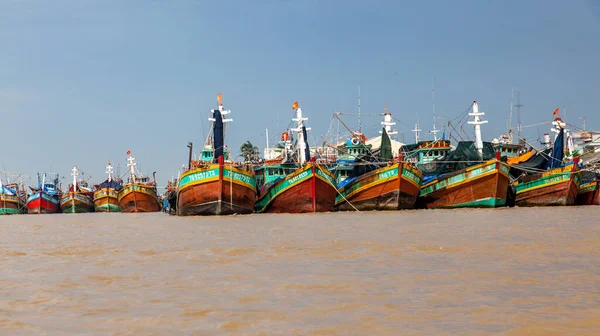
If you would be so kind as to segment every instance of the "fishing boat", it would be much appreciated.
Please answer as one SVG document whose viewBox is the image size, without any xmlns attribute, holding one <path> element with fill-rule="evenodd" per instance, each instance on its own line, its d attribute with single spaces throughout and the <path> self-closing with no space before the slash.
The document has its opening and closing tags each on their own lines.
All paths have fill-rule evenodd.
<svg viewBox="0 0 600 336">
<path fill-rule="evenodd" d="M 157 212 L 161 209 L 156 190 L 156 177 L 151 181 L 149 177 L 145 175 L 136 172 L 137 163 L 135 158 L 131 156 L 131 151 L 127 151 L 128 158 L 127 161 L 127 165 L 129 169 L 129 176 L 128 183 L 123 186 L 118 194 L 118 205 L 120 208 L 121 212 L 127 213 L 146 212 Z"/>
<path fill-rule="evenodd" d="M 380 146 L 378 155 L 365 155 L 358 157 L 352 165 L 352 172 L 347 178 L 337 184 L 338 194 L 336 198 L 336 210 L 340 211 L 349 210 L 386 210 L 409 209 L 414 208 L 419 195 L 422 178 L 422 174 L 412 163 L 402 162 L 397 157 L 394 161 L 389 133 L 395 133 L 390 126 L 396 125 L 392 120 L 390 112 L 385 112 Z M 365 144 L 361 137 L 353 137 L 350 142 L 353 145 Z"/>
<path fill-rule="evenodd" d="M 218 108 L 212 110 L 212 134 L 208 139 L 202 152 L 202 159 L 197 161 L 191 159 L 192 147 L 190 146 L 190 157 L 187 171 L 183 172 L 178 181 L 176 210 L 178 215 L 184 216 L 195 215 L 218 215 L 247 214 L 253 212 L 256 196 L 256 183 L 253 170 L 249 166 L 229 161 L 225 145 L 225 129 L 224 124 L 233 120 L 222 117 L 229 114 L 231 110 L 224 110 L 221 93 L 217 96 Z"/>
<path fill-rule="evenodd" d="M 58 174 L 44 173 L 38 173 L 38 187 L 30 187 L 32 192 L 27 200 L 27 212 L 30 214 L 35 214 L 56 213 L 60 212 L 60 201 L 62 194 L 58 185 L 59 181 L 59 177 Z"/>
<path fill-rule="evenodd" d="M 587 171 L 582 171 L 581 174 L 581 180 L 578 191 L 575 204 L 578 205 L 597 205 L 600 200 L 600 191 L 598 185 L 600 182 L 600 177 L 598 173 Z"/>
<path fill-rule="evenodd" d="M 575 204 L 579 189 L 579 185 L 581 178 L 580 168 L 576 157 L 573 161 L 563 164 L 564 152 L 564 129 L 566 125 L 558 116 L 553 123 L 556 127 L 558 133 L 552 150 L 551 156 L 547 158 L 546 166 L 544 171 L 526 171 L 518 177 L 514 183 L 516 194 L 515 204 L 518 206 L 552 206 L 571 205 Z"/>
<path fill-rule="evenodd" d="M 479 118 L 485 114 L 479 111 L 478 103 L 474 101 L 472 105 L 472 112 L 468 114 L 474 118 L 469 124 L 474 125 L 476 141 L 460 141 L 455 149 L 445 154 L 442 158 L 429 162 L 435 169 L 431 171 L 423 170 L 424 176 L 418 202 L 419 207 L 430 209 L 440 208 L 479 207 L 500 207 L 506 205 L 507 196 L 510 179 L 509 174 L 509 167 L 506 163 L 501 161 L 500 153 L 495 151 L 492 143 L 482 141 L 480 126 L 488 122 Z"/>
<path fill-rule="evenodd" d="M 93 199 L 95 212 L 121 212 L 121 209 L 119 205 L 119 192 L 122 188 L 122 180 L 113 177 L 113 167 L 109 160 L 106 168 L 106 172 L 108 176 L 106 180 L 96 187 L 96 191 L 94 192 Z"/>
<path fill-rule="evenodd" d="M 1 175 L 0 177 L 0 215 L 19 214 L 25 213 L 26 207 L 26 197 L 24 189 L 19 190 L 19 183 L 11 182 L 8 177 L 5 184 Z M 6 176 L 6 173 L 0 173 Z"/>
<path fill-rule="evenodd" d="M 68 191 L 63 194 L 60 201 L 61 209 L 63 213 L 85 213 L 94 211 L 94 205 L 92 200 L 93 190 L 87 186 L 87 182 L 83 181 L 78 181 L 79 171 L 75 165 L 72 170 L 73 182 L 69 187 Z"/>
<path fill-rule="evenodd" d="M 256 212 L 265 213 L 299 213 L 328 212 L 334 210 L 335 198 L 337 193 L 335 176 L 324 166 L 311 160 L 310 150 L 307 140 L 307 129 L 304 123 L 308 118 L 303 117 L 303 113 L 297 101 L 291 106 L 295 111 L 297 127 L 282 135 L 282 140 L 285 144 L 284 157 L 262 166 L 255 171 L 259 188 L 259 194 L 256 204 Z M 297 133 L 297 140 L 294 145 L 291 132 Z"/>
</svg>

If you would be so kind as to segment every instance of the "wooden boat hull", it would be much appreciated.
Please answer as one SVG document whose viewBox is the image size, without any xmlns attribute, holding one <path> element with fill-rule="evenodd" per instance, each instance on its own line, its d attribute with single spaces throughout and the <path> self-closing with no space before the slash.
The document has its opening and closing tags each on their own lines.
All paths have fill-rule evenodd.
<svg viewBox="0 0 600 336">
<path fill-rule="evenodd" d="M 48 194 L 44 192 L 37 192 L 29 196 L 27 203 L 27 212 L 30 214 L 43 214 L 56 213 L 60 212 L 60 203 L 59 199 Z"/>
<path fill-rule="evenodd" d="M 92 200 L 86 194 L 78 192 L 73 192 L 71 191 L 66 193 L 62 196 L 60 205 L 63 213 L 83 213 L 92 212 L 94 209 Z"/>
<path fill-rule="evenodd" d="M 517 206 L 562 206 L 575 204 L 578 192 L 581 175 L 577 164 L 571 164 L 566 166 L 558 168 L 545 172 L 532 175 L 528 177 L 526 181 L 519 182 L 515 184 L 516 192 L 516 200 L 515 202 Z"/>
<path fill-rule="evenodd" d="M 598 188 L 599 181 L 593 181 L 579 185 L 579 189 L 575 204 L 578 205 L 597 205 L 599 201 L 599 196 L 600 192 Z"/>
<path fill-rule="evenodd" d="M 506 205 L 507 195 L 510 181 L 509 174 L 509 165 L 494 159 L 477 165 L 451 173 L 429 182 L 421 187 L 418 205 L 421 208 L 433 209 L 437 208 L 486 207 L 501 207 Z"/>
<path fill-rule="evenodd" d="M 13 195 L 6 195 L 2 194 L 0 197 L 0 215 L 19 214 L 24 213 L 26 208 L 25 203 L 19 196 Z"/>
<path fill-rule="evenodd" d="M 419 195 L 422 178 L 422 173 L 411 165 L 400 163 L 396 163 L 367 173 L 357 178 L 353 181 L 341 188 L 336 198 L 336 210 L 340 211 L 357 210 L 363 211 L 370 210 L 387 210 L 410 209 L 414 209 Z"/>
<path fill-rule="evenodd" d="M 121 207 L 120 209 L 118 197 L 119 193 L 117 190 L 111 188 L 102 189 L 98 190 L 94 193 L 94 206 L 95 212 L 121 212 Z"/>
<path fill-rule="evenodd" d="M 160 205 L 154 188 L 150 186 L 139 184 L 126 184 L 120 191 L 118 195 L 118 204 L 122 212 L 126 213 L 139 212 L 156 212 L 160 211 Z"/>
<path fill-rule="evenodd" d="M 178 215 L 182 216 L 199 215 L 218 215 L 247 214 L 253 212 L 256 196 L 256 183 L 253 172 L 246 171 L 229 165 L 219 164 L 214 164 L 189 170 L 180 177 L 176 201 L 177 203 L 176 210 Z"/>
<path fill-rule="evenodd" d="M 256 202 L 256 211 L 263 213 L 302 213 L 329 212 L 334 210 L 335 200 L 337 194 L 337 190 L 335 186 L 335 178 L 330 172 L 316 164 L 307 164 L 295 172 L 287 176 L 267 190 Z"/>
</svg>

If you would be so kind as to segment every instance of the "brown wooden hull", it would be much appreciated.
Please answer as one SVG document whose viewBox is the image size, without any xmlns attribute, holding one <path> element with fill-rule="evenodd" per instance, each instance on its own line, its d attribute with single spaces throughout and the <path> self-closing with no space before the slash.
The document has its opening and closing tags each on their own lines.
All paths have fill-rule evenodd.
<svg viewBox="0 0 600 336">
<path fill-rule="evenodd" d="M 340 211 L 361 210 L 359 211 L 378 210 L 387 210 L 410 209 L 414 209 L 419 195 L 422 176 L 420 172 L 410 166 L 402 164 L 395 164 L 366 173 L 339 190 L 339 194 L 336 200 L 336 210 Z M 406 169 L 407 172 L 402 173 Z"/>
<path fill-rule="evenodd" d="M 582 191 L 583 186 L 580 186 L 580 190 L 577 196 L 575 204 L 578 205 L 596 205 L 599 203 L 600 195 L 600 190 L 598 189 L 600 186 L 600 182 L 593 182 L 595 183 L 595 187 L 591 190 L 587 191 Z"/>
<path fill-rule="evenodd" d="M 559 206 L 574 205 L 578 194 L 580 174 L 577 173 L 578 169 L 577 164 L 557 169 L 547 172 L 527 176 L 527 180 L 516 185 L 517 189 L 516 201 L 515 202 L 517 206 Z"/>
<path fill-rule="evenodd" d="M 134 185 L 128 184 L 123 187 L 119 193 L 119 201 L 118 201 L 121 212 L 127 213 L 138 212 L 156 212 L 160 211 L 160 206 L 155 192 L 152 187 L 136 184 Z"/>
<path fill-rule="evenodd" d="M 495 160 L 492 160 L 487 162 L 444 176 L 425 185 L 421 189 L 421 196 L 418 202 L 419 208 L 446 208 L 469 207 L 500 207 L 506 205 L 507 194 L 510 181 L 508 174 L 509 169 L 506 164 Z"/>
<path fill-rule="evenodd" d="M 24 213 L 26 209 L 25 202 L 17 196 L 9 195 L 0 195 L 0 215 L 13 214 L 19 214 Z"/>
<path fill-rule="evenodd" d="M 177 197 L 177 214 L 182 216 L 199 215 L 219 215 L 248 214 L 253 212 L 256 198 L 256 188 L 254 178 L 252 172 L 244 171 L 237 168 L 222 164 L 220 165 L 212 165 L 202 168 L 197 168 L 183 174 L 180 179 L 180 185 Z"/>
</svg>

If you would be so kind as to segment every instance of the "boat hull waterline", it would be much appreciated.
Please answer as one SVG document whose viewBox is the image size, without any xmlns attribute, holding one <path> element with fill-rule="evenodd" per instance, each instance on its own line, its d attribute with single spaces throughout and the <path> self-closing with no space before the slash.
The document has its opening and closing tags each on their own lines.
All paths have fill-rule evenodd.
<svg viewBox="0 0 600 336">
<path fill-rule="evenodd" d="M 336 198 L 336 210 L 340 211 L 357 210 L 363 211 L 372 210 L 387 210 L 410 209 L 414 209 L 419 195 L 422 178 L 422 173 L 411 165 L 400 163 L 396 163 L 385 167 L 372 171 L 360 176 L 356 179 L 338 190 L 339 193 Z"/>
<path fill-rule="evenodd" d="M 121 212 L 121 207 L 120 209 L 118 197 L 119 193 L 116 189 L 109 188 L 97 190 L 94 194 L 94 206 L 95 212 Z"/>
<path fill-rule="evenodd" d="M 545 172 L 532 175 L 526 181 L 515 183 L 516 193 L 516 200 L 515 202 L 517 206 L 557 206 L 574 205 L 578 194 L 579 186 L 581 175 L 577 164 L 570 164 L 563 167 L 556 168 Z"/>
<path fill-rule="evenodd" d="M 78 192 L 73 192 L 71 191 L 64 194 L 61 199 L 61 209 L 63 213 L 81 213 L 92 212 L 94 209 L 92 200 L 85 194 Z"/>
<path fill-rule="evenodd" d="M 418 202 L 418 207 L 430 209 L 441 208 L 501 207 L 506 205 L 508 190 L 510 181 L 509 174 L 509 167 L 506 163 L 498 161 L 496 158 L 483 163 L 442 176 L 422 186 Z"/>
<path fill-rule="evenodd" d="M 256 195 L 256 182 L 253 173 L 226 164 L 212 164 L 205 167 L 194 168 L 182 174 L 179 180 L 179 186 L 177 196 L 177 214 L 182 216 L 199 215 L 217 215 L 248 214 L 253 212 Z"/>
<path fill-rule="evenodd" d="M 160 205 L 154 188 L 150 186 L 139 184 L 126 184 L 120 191 L 118 195 L 118 202 L 121 212 L 127 213 L 138 212 L 156 212 L 160 211 Z"/>
<path fill-rule="evenodd" d="M 275 184 L 259 197 L 256 203 L 256 211 L 263 213 L 302 213 L 329 212 L 334 210 L 335 200 L 337 194 L 337 190 L 335 186 L 335 177 L 328 171 L 317 164 L 308 163 L 304 166 Z"/>
</svg>

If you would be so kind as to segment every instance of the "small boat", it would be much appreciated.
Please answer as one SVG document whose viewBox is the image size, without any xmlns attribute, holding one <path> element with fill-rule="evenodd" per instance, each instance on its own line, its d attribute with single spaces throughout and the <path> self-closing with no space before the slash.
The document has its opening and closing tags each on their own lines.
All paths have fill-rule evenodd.
<svg viewBox="0 0 600 336">
<path fill-rule="evenodd" d="M 62 194 L 58 185 L 59 178 L 58 174 L 42 173 L 38 173 L 38 187 L 36 188 L 30 187 L 32 192 L 27 200 L 27 213 L 32 214 L 56 213 L 60 212 L 60 201 Z"/>
<path fill-rule="evenodd" d="M 72 170 L 73 182 L 69 187 L 68 191 L 62 195 L 60 202 L 61 209 L 63 213 L 85 213 L 94 211 L 93 201 L 92 200 L 93 190 L 87 186 L 87 182 L 83 181 L 77 181 L 79 174 L 78 168 L 74 166 Z"/>
<path fill-rule="evenodd" d="M 449 152 L 442 158 L 431 161 L 429 165 L 436 168 L 432 171 L 424 171 L 424 181 L 421 187 L 418 203 L 418 207 L 431 209 L 436 208 L 481 207 L 498 207 L 505 206 L 510 182 L 509 167 L 506 163 L 501 161 L 500 153 L 495 151 L 492 143 L 482 141 L 480 125 L 487 122 L 479 118 L 485 114 L 479 111 L 477 102 L 473 102 L 471 115 L 475 119 L 469 123 L 474 125 L 476 141 L 460 141 L 455 150 Z"/>
<path fill-rule="evenodd" d="M 130 176 L 127 184 L 125 184 L 118 194 L 118 205 L 120 208 L 121 212 L 127 213 L 138 212 L 157 212 L 161 209 L 156 190 L 156 180 L 154 175 L 154 181 L 150 181 L 149 177 L 136 173 L 135 167 L 137 163 L 135 158 L 131 156 L 131 150 L 126 153 L 130 156 L 127 159 L 130 172 Z"/>
<path fill-rule="evenodd" d="M 9 180 L 5 185 L 0 175 L 0 215 L 19 214 L 25 213 L 26 207 L 26 196 L 24 190 L 19 190 L 19 183 L 11 183 Z"/>
<path fill-rule="evenodd" d="M 217 215 L 248 214 L 253 212 L 256 196 L 256 183 L 253 170 L 246 165 L 238 164 L 228 160 L 228 153 L 224 144 L 224 123 L 232 121 L 232 119 L 223 119 L 224 115 L 230 114 L 230 110 L 224 110 L 220 93 L 217 98 L 219 105 L 217 109 L 212 110 L 213 118 L 208 119 L 213 122 L 213 135 L 207 141 L 200 160 L 196 161 L 191 160 L 191 145 L 190 149 L 190 159 L 188 170 L 182 173 L 178 181 L 176 200 L 176 214 L 182 216 L 197 215 Z"/>
<path fill-rule="evenodd" d="M 600 175 L 593 172 L 583 171 L 581 181 L 575 203 L 577 205 L 597 205 L 600 200 L 600 191 L 598 185 L 600 182 Z"/>
<path fill-rule="evenodd" d="M 338 194 L 336 198 L 336 210 L 340 211 L 353 210 L 385 210 L 414 209 L 419 193 L 423 174 L 410 163 L 400 162 L 399 158 L 395 160 L 392 153 L 391 141 L 388 134 L 395 123 L 391 122 L 391 114 L 386 111 L 384 118 L 379 155 L 374 155 L 368 150 L 370 155 L 364 155 L 357 158 L 355 163 L 349 166 L 353 166 L 351 174 L 337 185 L 338 189 Z M 354 137 L 349 141 L 353 145 L 364 144 L 364 137 Z"/>
<path fill-rule="evenodd" d="M 553 123 L 557 126 L 558 132 L 550 158 L 546 157 L 546 164 L 545 171 L 540 171 L 526 172 L 520 175 L 513 184 L 515 188 L 516 194 L 515 204 L 518 206 L 558 206 L 571 205 L 575 204 L 579 189 L 579 185 L 581 178 L 581 174 L 577 157 L 571 162 L 563 164 L 564 150 L 564 129 L 565 125 L 558 116 Z"/>
<path fill-rule="evenodd" d="M 296 213 L 329 212 L 334 210 L 335 200 L 337 193 L 335 176 L 323 165 L 311 161 L 306 131 L 308 130 L 303 123 L 308 119 L 302 116 L 302 110 L 295 101 L 293 108 L 296 112 L 297 128 L 290 130 L 297 133 L 297 143 L 294 147 L 290 135 L 286 132 L 282 135 L 282 139 L 285 143 L 285 152 L 284 157 L 270 165 L 263 165 L 255 171 L 259 188 L 259 196 L 256 202 L 256 212 L 265 213 Z"/>
<path fill-rule="evenodd" d="M 96 187 L 96 191 L 94 192 L 93 199 L 95 212 L 121 212 L 118 199 L 119 192 L 122 188 L 122 180 L 113 177 L 113 167 L 109 160 L 106 169 L 108 176 L 106 180 Z"/>
</svg>

